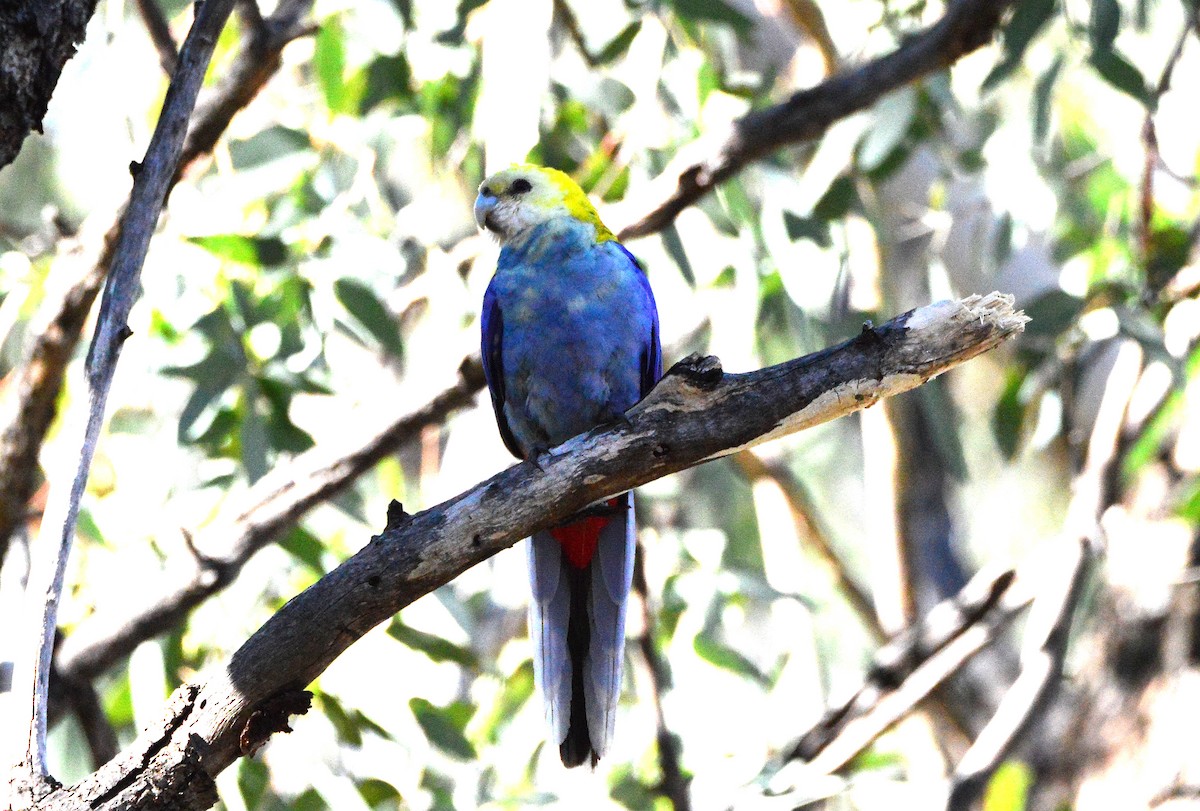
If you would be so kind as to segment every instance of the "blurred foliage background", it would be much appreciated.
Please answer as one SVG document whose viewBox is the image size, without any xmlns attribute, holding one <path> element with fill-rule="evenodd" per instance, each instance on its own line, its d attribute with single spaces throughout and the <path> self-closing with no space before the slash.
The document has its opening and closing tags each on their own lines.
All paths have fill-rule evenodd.
<svg viewBox="0 0 1200 811">
<path fill-rule="evenodd" d="M 656 728 L 673 735 L 693 808 L 798 807 L 766 799 L 795 740 L 861 684 L 876 647 L 986 568 L 1049 574 L 1062 534 L 1102 398 L 1121 371 L 1127 405 L 1102 507 L 1105 556 L 1089 580 L 1067 658 L 1068 688 L 1041 714 L 986 790 L 986 809 L 1135 807 L 1196 791 L 1173 719 L 1197 709 L 1191 648 L 1171 659 L 1194 598 L 1200 504 L 1200 259 L 1200 131 L 1193 116 L 1200 66 L 1194 4 L 1177 0 L 1020 0 L 995 43 L 835 124 L 821 139 L 777 151 L 723 184 L 658 234 L 630 242 L 657 294 L 668 364 L 693 351 L 716 354 L 732 372 L 779 362 L 849 338 L 862 326 L 936 299 L 1004 290 L 1033 318 L 1021 340 L 878 409 L 656 482 L 638 491 L 649 610 L 631 609 L 626 691 L 613 752 L 595 773 L 565 772 L 547 747 L 526 637 L 524 549 L 511 549 L 420 601 L 358 643 L 314 684 L 315 709 L 217 780 L 227 809 L 672 808 Z M 91 481 L 60 620 L 66 638 L 96 616 L 122 616 L 194 554 L 193 536 L 230 520 L 255 481 L 288 472 L 302 454 L 348 454 L 372 431 L 450 385 L 477 344 L 477 313 L 498 249 L 474 229 L 470 202 L 486 171 L 527 159 L 569 171 L 619 229 L 657 203 L 652 180 L 720 139 L 735 118 L 898 46 L 945 11 L 938 1 L 466 0 L 318 0 L 312 32 L 284 48 L 281 69 L 174 191 L 149 256 Z M 128 162 L 142 155 L 168 82 L 136 4 L 103 0 L 53 99 L 45 128 L 0 175 L 0 373 L 11 381 L 56 286 L 70 285 L 129 190 Z M 158 713 L 169 692 L 208 663 L 225 659 L 278 606 L 365 543 L 395 497 L 411 512 L 439 503 L 508 464 L 486 398 L 430 426 L 311 511 L 166 634 L 146 640 L 94 680 L 107 721 L 122 744 Z M 1019 667 L 1020 622 L 962 677 L 992 693 L 941 691 L 837 775 L 802 787 L 831 808 L 934 808 L 944 802 L 950 773 Z M 74 781 L 94 768 L 83 725 L 68 713 L 51 732 L 56 776 Z M 5 612 L 12 609 L 45 486 L 5 560 Z M 243 4 L 220 40 L 207 83 L 215 88 L 251 25 Z M 52 429 L 39 457 L 45 480 L 61 479 L 72 457 Z M 80 407 L 82 348 L 58 400 L 60 410 Z M 192 20 L 189 3 L 157 4 L 178 41 Z"/>
</svg>

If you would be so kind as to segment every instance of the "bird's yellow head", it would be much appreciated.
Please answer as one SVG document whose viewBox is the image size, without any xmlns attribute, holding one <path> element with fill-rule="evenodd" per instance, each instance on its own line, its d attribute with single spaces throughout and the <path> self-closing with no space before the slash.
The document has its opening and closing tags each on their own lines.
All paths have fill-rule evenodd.
<svg viewBox="0 0 1200 811">
<path fill-rule="evenodd" d="M 569 216 L 595 227 L 597 243 L 615 239 L 611 231 L 603 224 L 596 210 L 580 187 L 566 174 L 558 170 L 529 164 L 514 165 L 492 175 L 481 184 L 474 206 L 475 219 L 480 227 L 495 234 L 504 244 L 546 221 L 560 216 Z"/>
</svg>

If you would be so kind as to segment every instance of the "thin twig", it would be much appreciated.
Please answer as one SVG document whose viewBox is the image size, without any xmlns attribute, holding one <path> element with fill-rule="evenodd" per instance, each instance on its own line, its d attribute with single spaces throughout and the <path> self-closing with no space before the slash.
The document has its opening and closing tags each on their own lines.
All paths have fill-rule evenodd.
<svg viewBox="0 0 1200 811">
<path fill-rule="evenodd" d="M 124 206 L 102 239 L 79 238 L 82 245 L 99 245 L 97 256 L 80 259 L 84 271 L 60 298 L 46 304 L 42 311 L 49 314 L 27 349 L 7 396 L 0 399 L 0 560 L 15 529 L 25 518 L 26 507 L 35 487 L 39 450 L 54 417 L 65 370 L 75 350 L 86 319 L 111 264 L 124 213 Z M 252 36 L 245 40 L 214 91 L 198 102 L 174 182 L 191 165 L 210 152 L 235 115 L 251 101 L 280 67 L 280 53 L 286 44 L 309 30 L 303 21 L 314 0 L 284 0 L 264 25 L 265 36 Z"/>
<path fill-rule="evenodd" d="M 1003 698 L 997 710 L 956 767 L 947 807 L 948 811 L 969 811 L 982 793 L 989 779 L 1036 717 L 1048 704 L 1061 680 L 1071 624 L 1095 554 L 1089 539 L 1081 539 L 1063 567 L 1063 575 L 1050 591 L 1038 597 L 1031 612 L 1030 625 L 1041 628 L 1036 649 L 1022 657 L 1022 670 Z"/>
<path fill-rule="evenodd" d="M 1160 100 L 1170 89 L 1174 71 L 1183 51 L 1186 41 L 1194 29 L 1200 32 L 1200 7 L 1192 3 L 1190 10 L 1185 3 L 1185 19 L 1183 27 L 1165 63 L 1146 110 L 1141 136 L 1145 150 L 1139 198 L 1139 217 L 1137 230 L 1143 267 L 1148 269 L 1153 258 L 1152 227 L 1154 204 L 1154 173 L 1162 163 L 1154 117 Z M 1167 280 L 1157 280 L 1147 277 L 1149 285 L 1165 284 Z"/>
<path fill-rule="evenodd" d="M 730 136 L 706 157 L 681 168 L 670 168 L 659 177 L 666 188 L 663 199 L 646 215 L 621 229 L 619 239 L 626 240 L 655 233 L 666 227 L 682 211 L 750 163 L 782 147 L 820 137 L 831 124 L 874 103 L 889 92 L 953 64 L 956 60 L 989 42 L 1011 0 L 951 0 L 943 17 L 933 26 L 906 39 L 896 50 L 853 70 L 839 73 L 814 87 L 796 93 L 783 103 L 751 112 L 734 122 Z"/>
<path fill-rule="evenodd" d="M 178 61 L 178 48 L 171 33 L 168 22 L 156 0 L 136 0 L 139 13 L 158 54 L 161 67 L 168 77 L 174 76 Z"/>
<path fill-rule="evenodd" d="M 151 237 L 178 166 L 188 122 L 216 41 L 232 8 L 233 0 L 208 0 L 199 10 L 182 51 L 143 163 L 132 168 L 135 178 L 130 200 L 114 253 L 107 285 L 86 366 L 89 393 L 87 416 L 68 433 L 80 448 L 76 474 L 69 490 L 61 486 L 52 490 L 27 593 L 28 621 L 18 653 L 26 658 L 16 666 L 13 699 L 24 729 L 24 741 L 13 768 L 17 808 L 35 803 L 52 783 L 46 767 L 45 746 L 49 676 L 58 605 L 81 500 L 104 415 L 106 401 L 122 345 L 130 333 L 126 317 L 138 295 L 141 271 Z"/>
<path fill-rule="evenodd" d="M 462 363 L 456 380 L 418 408 L 401 414 L 363 441 L 352 442 L 349 451 L 332 454 L 325 448 L 314 448 L 257 482 L 243 497 L 232 503 L 202 529 L 184 533 L 195 552 L 162 578 L 155 590 L 130 611 L 100 610 L 88 617 L 61 643 L 55 659 L 58 669 L 75 679 L 93 678 L 130 652 L 142 641 L 176 626 L 197 604 L 228 585 L 252 555 L 298 522 L 308 510 L 344 491 L 357 477 L 420 433 L 426 426 L 441 424 L 448 413 L 471 404 L 484 383 L 481 363 L 477 354 Z"/>
<path fill-rule="evenodd" d="M 871 678 L 842 709 L 827 717 L 823 724 L 834 721 L 836 732 L 830 736 L 822 735 L 801 753 L 794 749 L 787 758 L 802 754 L 804 759 L 787 762 L 771 780 L 769 786 L 772 792 L 786 794 L 817 779 L 840 771 L 881 735 L 929 699 L 936 688 L 960 670 L 963 665 L 1000 635 L 1001 631 L 1030 603 L 1022 589 L 1013 587 L 1015 580 L 1011 571 L 994 578 L 979 577 L 963 589 L 963 593 L 937 606 L 921 625 L 932 631 L 954 616 L 958 620 L 935 633 L 942 641 L 933 649 L 926 650 L 916 643 L 919 636 L 889 646 L 900 660 L 912 660 L 900 679 L 882 689 L 875 669 Z M 963 611 L 963 605 L 973 604 L 972 610 Z"/>
<path fill-rule="evenodd" d="M 670 678 L 667 666 L 657 648 L 657 624 L 655 614 L 650 605 L 649 591 L 645 573 L 643 545 L 639 542 L 636 551 L 632 584 L 641 601 L 643 618 L 643 633 L 637 642 L 650 674 L 653 691 L 651 696 L 656 718 L 656 737 L 661 775 L 661 781 L 657 789 L 660 794 L 670 800 L 675 811 L 690 811 L 691 806 L 689 792 L 690 776 L 685 774 L 680 764 L 680 743 L 678 737 L 667 728 L 662 703 L 662 696 L 669 687 Z"/>
<path fill-rule="evenodd" d="M 962 656 L 961 661 L 973 655 L 994 637 L 999 627 L 1006 623 L 1028 603 L 1019 597 L 1011 597 L 1015 576 L 1011 570 L 996 574 L 981 573 L 965 586 L 960 593 L 936 605 L 924 619 L 877 651 L 865 681 L 848 700 L 828 711 L 822 720 L 805 733 L 785 754 L 784 760 L 815 760 L 862 717 L 873 714 L 890 693 L 896 691 L 931 660 L 939 657 L 969 630 L 982 626 L 988 629 L 986 636 L 965 647 L 959 645 L 949 659 Z M 943 673 L 929 689 L 953 673 L 943 670 L 947 660 L 926 672 Z M 883 731 L 877 720 L 865 727 Z"/>
</svg>

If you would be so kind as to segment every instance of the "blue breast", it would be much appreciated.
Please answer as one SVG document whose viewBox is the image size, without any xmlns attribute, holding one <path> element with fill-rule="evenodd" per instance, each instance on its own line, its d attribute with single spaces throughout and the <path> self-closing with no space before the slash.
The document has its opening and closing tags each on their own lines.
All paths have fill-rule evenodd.
<svg viewBox="0 0 1200 811">
<path fill-rule="evenodd" d="M 504 248 L 490 290 L 500 320 L 500 368 L 491 371 L 503 379 L 503 403 L 496 403 L 523 455 L 557 444 L 600 424 L 613 420 L 640 399 L 649 344 L 657 342 L 654 302 L 639 268 L 617 242 L 596 243 L 592 227 L 567 217 L 541 224 L 522 243 Z"/>
</svg>

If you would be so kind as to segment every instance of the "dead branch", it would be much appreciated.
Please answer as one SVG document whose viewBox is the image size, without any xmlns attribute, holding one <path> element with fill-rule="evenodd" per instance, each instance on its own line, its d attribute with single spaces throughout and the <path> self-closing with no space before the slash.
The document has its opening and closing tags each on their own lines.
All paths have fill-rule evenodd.
<svg viewBox="0 0 1200 811">
<path fill-rule="evenodd" d="M 955 769 L 946 811 L 966 811 L 982 795 L 988 780 L 1038 716 L 1046 710 L 1060 684 L 1071 625 L 1080 596 L 1100 544 L 1100 518 L 1114 499 L 1113 470 L 1118 454 L 1127 408 L 1142 368 L 1141 353 L 1131 341 L 1121 348 L 1108 378 L 1088 443 L 1085 461 L 1073 484 L 1073 495 L 1065 522 L 1066 552 L 1061 568 L 1063 574 L 1036 600 L 1020 673 L 1001 701 L 995 713 Z"/>
<path fill-rule="evenodd" d="M 899 635 L 877 651 L 864 683 L 847 701 L 832 709 L 787 752 L 784 759 L 826 763 L 836 762 L 835 769 L 840 767 L 902 716 L 892 716 L 904 703 L 889 700 L 890 710 L 879 710 L 892 693 L 903 692 L 914 701 L 907 705 L 910 710 L 956 668 L 947 668 L 951 662 L 964 662 L 994 638 L 1000 628 L 1026 606 L 1028 600 L 1008 597 L 1015 579 L 1015 573 L 1010 570 L 997 574 L 981 574 L 968 583 L 958 594 L 936 605 L 923 620 Z M 987 633 L 974 635 L 971 644 L 954 646 L 958 639 L 974 628 L 984 628 Z M 919 690 L 904 685 L 922 668 L 926 673 L 918 682 Z M 849 731 L 856 724 L 862 730 L 874 730 L 870 737 Z M 832 757 L 825 754 L 831 747 L 841 754 Z M 936 681 L 928 680 L 931 673 L 940 675 Z M 861 719 L 873 715 L 873 721 L 863 723 Z M 884 718 L 891 718 L 887 726 L 880 726 Z M 854 740 L 854 746 L 847 747 L 844 740 Z M 940 659 L 935 665 L 928 665 L 932 659 Z"/>
<path fill-rule="evenodd" d="M 932 692 L 986 646 L 1028 605 L 1029 599 L 1022 589 L 1012 587 L 1016 578 L 1010 570 L 995 576 L 980 575 L 970 582 L 959 595 L 936 606 L 914 631 L 881 650 L 867 682 L 843 707 L 833 711 L 800 741 L 788 756 L 807 759 L 788 761 L 770 781 L 769 790 L 782 796 L 796 794 L 820 778 L 842 770 L 873 741 L 931 697 Z M 892 673 L 902 677 L 889 683 Z"/>
<path fill-rule="evenodd" d="M 532 462 L 515 465 L 457 497 L 412 517 L 394 509 L 387 528 L 363 549 L 279 610 L 225 665 L 177 691 L 162 719 L 113 761 L 74 787 L 59 789 L 36 806 L 40 809 L 67 809 L 86 804 L 94 809 L 170 807 L 182 809 L 206 808 L 216 801 L 211 779 L 242 754 L 241 740 L 254 713 L 276 705 L 279 696 L 298 692 L 357 639 L 405 605 L 535 531 L 552 526 L 591 503 L 662 476 L 852 412 L 909 389 L 1021 332 L 1026 318 L 1012 309 L 1011 298 L 996 294 L 921 307 L 828 350 L 748 374 L 724 374 L 715 358 L 692 357 L 673 367 L 655 389 L 620 422 L 574 438 Z"/>
</svg>

